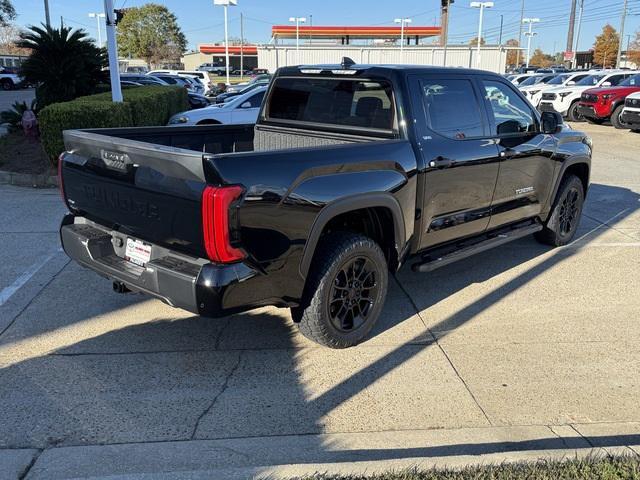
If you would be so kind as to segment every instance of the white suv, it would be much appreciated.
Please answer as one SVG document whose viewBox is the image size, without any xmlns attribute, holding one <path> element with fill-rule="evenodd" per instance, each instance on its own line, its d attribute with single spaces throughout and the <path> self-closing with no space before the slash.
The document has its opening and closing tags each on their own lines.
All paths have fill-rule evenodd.
<svg viewBox="0 0 640 480">
<path fill-rule="evenodd" d="M 519 87 L 521 91 L 526 92 L 527 97 L 534 107 L 538 108 L 540 102 L 544 93 L 558 87 L 576 85 L 574 84 L 590 74 L 590 72 L 581 72 L 579 73 L 575 72 L 573 73 L 561 73 L 546 83 L 539 83 L 535 85 L 527 87 Z"/>
<path fill-rule="evenodd" d="M 583 92 L 589 89 L 601 87 L 615 86 L 630 76 L 634 75 L 637 72 L 616 70 L 607 70 L 605 71 L 595 71 L 573 84 L 552 88 L 542 93 L 542 97 L 538 107 L 540 111 L 555 111 L 560 113 L 570 121 L 582 121 L 582 117 L 577 110 L 578 103 Z"/>
<path fill-rule="evenodd" d="M 640 92 L 630 94 L 626 97 L 624 107 L 620 118 L 625 126 L 636 132 L 640 132 Z"/>
</svg>

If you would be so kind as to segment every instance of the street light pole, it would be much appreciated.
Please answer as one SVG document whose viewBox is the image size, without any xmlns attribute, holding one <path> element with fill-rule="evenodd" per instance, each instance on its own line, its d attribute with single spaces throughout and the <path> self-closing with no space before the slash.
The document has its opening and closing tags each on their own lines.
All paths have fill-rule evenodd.
<svg viewBox="0 0 640 480">
<path fill-rule="evenodd" d="M 525 32 L 525 36 L 527 36 L 527 52 L 526 67 L 529 68 L 530 58 L 530 54 L 531 38 L 538 33 L 532 31 L 532 27 L 533 23 L 537 23 L 541 20 L 538 18 L 524 18 L 522 23 L 528 23 L 529 27 L 528 32 Z"/>
<path fill-rule="evenodd" d="M 295 22 L 296 28 L 296 52 L 299 52 L 299 24 L 301 23 L 305 23 L 306 21 L 306 17 L 290 17 L 288 22 Z M 296 53 L 296 56 L 298 56 L 298 53 Z"/>
<path fill-rule="evenodd" d="M 50 17 L 49 2 L 48 0 L 44 0 L 45 16 L 46 22 L 46 26 L 49 27 L 51 26 L 50 21 Z"/>
<path fill-rule="evenodd" d="M 225 46 L 226 77 L 226 85 L 230 84 L 229 46 L 228 39 L 228 6 L 237 6 L 237 0 L 214 0 L 214 5 L 219 5 L 224 7 L 224 24 Z"/>
<path fill-rule="evenodd" d="M 394 18 L 394 23 L 399 23 L 401 26 L 400 48 L 400 54 L 401 62 L 403 62 L 403 57 L 404 35 L 404 30 L 405 24 L 411 23 L 412 20 L 409 18 L 396 18 L 395 20 Z"/>
<path fill-rule="evenodd" d="M 624 0 L 623 8 L 621 18 L 620 34 L 619 38 L 620 38 L 617 52 L 616 63 L 616 67 L 620 67 L 622 48 L 622 44 L 624 37 L 625 22 L 626 18 L 627 10 L 627 0 Z"/>
<path fill-rule="evenodd" d="M 112 97 L 113 102 L 122 102 L 123 99 L 120 81 L 118 58 L 116 35 L 115 14 L 113 4 L 113 0 L 104 0 L 104 6 L 106 21 L 106 27 L 107 47 Z"/>
<path fill-rule="evenodd" d="M 481 54 L 482 25 L 483 23 L 483 14 L 484 8 L 490 8 L 494 6 L 494 2 L 471 2 L 470 7 L 480 9 L 479 20 L 478 34 L 477 41 L 477 54 L 476 63 L 478 68 L 480 68 Z"/>
<path fill-rule="evenodd" d="M 91 18 L 96 18 L 98 33 L 98 46 L 100 47 L 102 46 L 101 25 L 100 18 L 105 18 L 105 14 L 103 13 L 90 13 L 87 15 Z"/>
</svg>

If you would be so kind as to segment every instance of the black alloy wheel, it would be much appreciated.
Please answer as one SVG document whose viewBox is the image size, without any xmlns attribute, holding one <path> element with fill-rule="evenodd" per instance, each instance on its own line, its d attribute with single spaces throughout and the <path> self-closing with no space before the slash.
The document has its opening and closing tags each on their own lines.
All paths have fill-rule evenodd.
<svg viewBox="0 0 640 480">
<path fill-rule="evenodd" d="M 378 283 L 377 278 L 379 274 L 373 261 L 365 256 L 359 256 L 354 259 L 350 259 L 342 265 L 334 279 L 331 289 L 329 305 L 329 313 L 332 325 L 339 331 L 344 332 L 353 331 L 363 326 L 367 321 L 374 307 L 378 294 Z"/>
</svg>

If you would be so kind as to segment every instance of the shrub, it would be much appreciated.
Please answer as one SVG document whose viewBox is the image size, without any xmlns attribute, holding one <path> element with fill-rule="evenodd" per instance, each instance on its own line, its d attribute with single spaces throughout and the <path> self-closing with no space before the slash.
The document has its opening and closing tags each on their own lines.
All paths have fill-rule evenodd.
<svg viewBox="0 0 640 480">
<path fill-rule="evenodd" d="M 39 118 L 42 146 L 54 165 L 57 161 L 57 158 L 64 148 L 62 131 L 70 129 L 89 128 L 129 127 L 134 125 L 130 105 L 126 103 L 116 103 L 104 101 L 96 101 L 90 102 L 75 100 L 77 101 L 66 102 L 49 105 L 40 112 Z"/>
<path fill-rule="evenodd" d="M 133 117 L 135 126 L 149 126 L 166 125 L 170 117 L 174 114 L 188 109 L 188 96 L 186 91 L 183 87 L 169 86 L 146 86 L 144 87 L 127 88 L 123 89 L 123 98 L 125 103 L 131 104 Z M 77 100 L 92 101 L 111 101 L 111 92 L 104 93 L 80 98 Z"/>
<path fill-rule="evenodd" d="M 40 112 L 39 119 L 43 147 L 54 165 L 59 155 L 64 149 L 62 131 L 70 129 L 105 128 L 121 127 L 166 125 L 170 116 L 188 108 L 188 99 L 186 90 L 179 87 L 151 86 L 123 89 L 124 103 L 112 103 L 110 92 L 78 98 L 72 101 L 49 105 Z"/>
</svg>

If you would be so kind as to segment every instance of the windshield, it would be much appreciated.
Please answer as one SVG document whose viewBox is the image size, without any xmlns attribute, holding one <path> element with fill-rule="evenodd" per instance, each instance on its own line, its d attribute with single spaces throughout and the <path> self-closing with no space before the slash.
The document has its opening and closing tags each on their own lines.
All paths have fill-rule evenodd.
<svg viewBox="0 0 640 480">
<path fill-rule="evenodd" d="M 603 75 L 590 75 L 577 82 L 576 85 L 585 86 L 592 86 L 597 85 L 600 80 L 605 76 Z"/>
<path fill-rule="evenodd" d="M 550 85 L 560 85 L 564 83 L 567 79 L 570 76 L 565 74 L 566 75 L 559 75 L 551 79 L 548 83 Z"/>
<path fill-rule="evenodd" d="M 525 80 L 520 83 L 519 86 L 529 86 L 537 84 L 543 78 L 540 76 L 531 76 Z"/>
<path fill-rule="evenodd" d="M 636 74 L 628 78 L 619 84 L 621 86 L 640 86 L 640 74 Z"/>
</svg>

